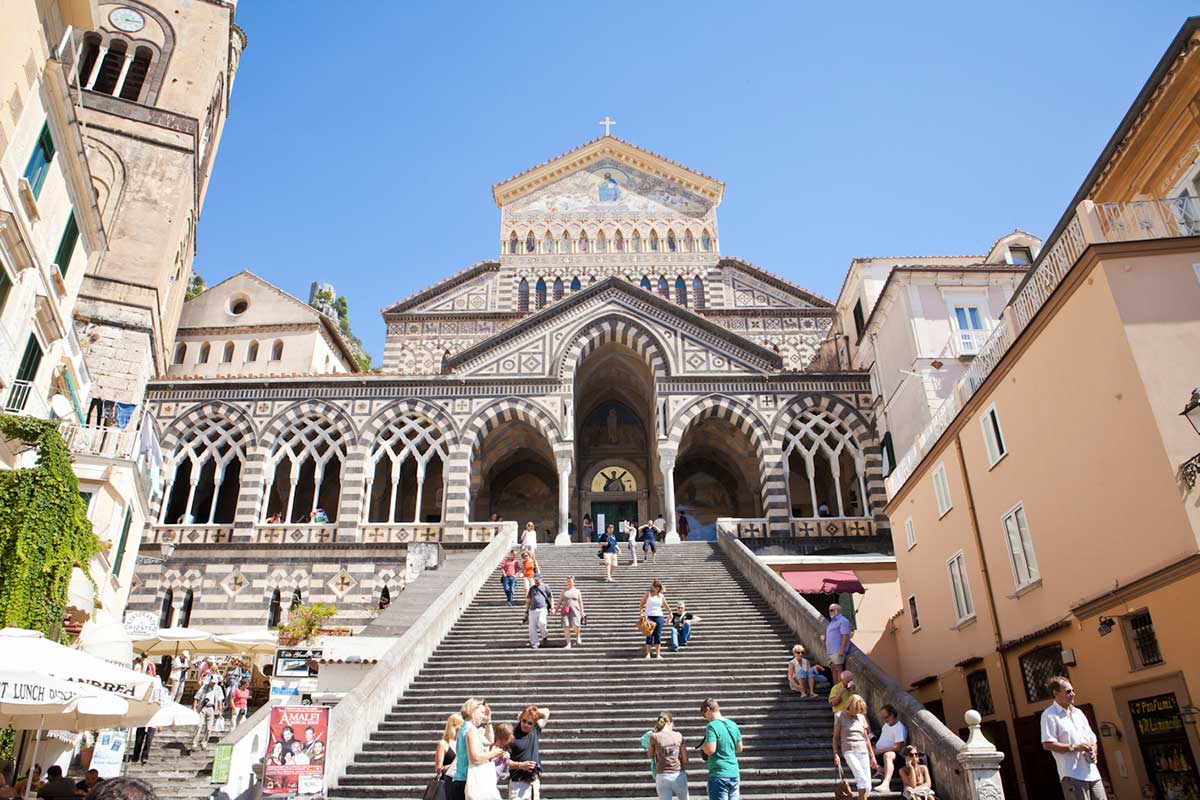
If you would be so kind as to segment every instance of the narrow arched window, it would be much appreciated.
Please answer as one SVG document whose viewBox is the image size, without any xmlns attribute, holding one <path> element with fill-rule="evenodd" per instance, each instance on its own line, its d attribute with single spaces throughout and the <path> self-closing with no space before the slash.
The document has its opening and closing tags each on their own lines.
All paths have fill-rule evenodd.
<svg viewBox="0 0 1200 800">
<path fill-rule="evenodd" d="M 137 102 L 139 98 L 147 75 L 149 71 L 152 58 L 152 52 L 150 48 L 142 46 L 137 48 L 134 56 L 127 69 L 124 81 L 118 92 L 121 98 L 130 101 Z"/>
<path fill-rule="evenodd" d="M 80 57 L 78 75 L 78 85 L 86 87 L 94 69 L 99 55 L 101 41 L 100 36 L 94 33 L 89 33 L 84 36 Z"/>
<path fill-rule="evenodd" d="M 256 340 L 252 340 L 247 347 L 245 362 L 253 362 L 258 359 L 259 344 Z"/>
<path fill-rule="evenodd" d="M 522 278 L 518 284 L 517 301 L 517 307 L 519 312 L 525 312 L 529 310 L 529 286 L 527 280 Z"/>
<path fill-rule="evenodd" d="M 642 239 L 640 234 L 641 233 L 635 230 L 632 235 L 631 240 L 631 248 L 632 252 L 641 252 L 642 246 Z"/>
<path fill-rule="evenodd" d="M 571 240 L 568 232 L 564 231 L 559 249 L 559 253 L 564 254 L 568 254 L 572 251 L 571 244 Z"/>
<path fill-rule="evenodd" d="M 160 610 L 159 627 L 164 628 L 171 627 L 173 611 L 173 589 L 167 588 L 163 598 Z"/>
<path fill-rule="evenodd" d="M 535 253 L 536 249 L 536 243 L 534 235 L 531 230 L 527 235 L 525 243 L 525 251 L 529 254 Z"/>
<path fill-rule="evenodd" d="M 687 290 L 686 283 L 680 275 L 675 282 L 675 298 L 677 303 L 686 307 L 688 301 L 687 298 Z"/>
<path fill-rule="evenodd" d="M 543 254 L 554 254 L 554 240 L 550 232 L 548 230 L 545 234 L 543 241 Z"/>
<path fill-rule="evenodd" d="M 624 252 L 624 239 L 622 233 L 618 230 L 614 236 L 613 243 L 615 252 Z"/>
<path fill-rule="evenodd" d="M 705 300 L 704 285 L 699 275 L 693 279 L 692 286 L 693 300 L 695 308 L 705 308 Z"/>
<path fill-rule="evenodd" d="M 652 291 L 652 286 L 650 281 L 648 277 L 643 277 L 640 282 L 640 287 L 648 291 Z"/>
<path fill-rule="evenodd" d="M 289 615 L 296 611 L 303 605 L 302 594 L 300 588 L 294 588 L 288 611 L 289 611 Z"/>
<path fill-rule="evenodd" d="M 658 252 L 659 248 L 659 239 L 656 230 L 652 230 L 649 239 L 649 252 Z"/>
<path fill-rule="evenodd" d="M 607 240 L 602 230 L 597 236 L 596 245 L 596 253 L 603 253 L 607 252 Z"/>
<path fill-rule="evenodd" d="M 545 307 L 547 303 L 547 287 L 544 279 L 539 278 L 535 287 L 535 301 L 537 310 Z"/>
<path fill-rule="evenodd" d="M 124 65 L 127 43 L 119 39 L 112 39 L 109 44 L 108 49 L 102 61 L 94 82 L 91 88 L 97 92 L 112 95 L 116 89 Z"/>
<path fill-rule="evenodd" d="M 578 244 L 578 251 L 581 253 L 585 253 L 589 252 L 589 241 L 586 232 L 581 232 Z"/>
<path fill-rule="evenodd" d="M 670 299 L 669 286 L 665 277 L 660 277 L 658 281 L 657 288 L 658 294 L 664 298 Z"/>
<path fill-rule="evenodd" d="M 449 350 L 445 350 L 442 355 L 440 369 L 441 374 L 446 374 L 448 371 L 448 363 L 451 355 Z"/>
<path fill-rule="evenodd" d="M 708 231 L 704 230 L 701 235 L 701 249 L 705 252 L 711 251 L 712 247 L 712 241 Z"/>
<path fill-rule="evenodd" d="M 672 253 L 677 251 L 677 243 L 676 236 L 673 230 L 669 230 L 667 236 L 667 251 Z"/>
<path fill-rule="evenodd" d="M 509 254 L 516 255 L 519 251 L 519 241 L 515 231 L 511 233 L 509 241 Z"/>
<path fill-rule="evenodd" d="M 694 252 L 695 246 L 695 240 L 691 231 L 686 231 L 684 239 L 684 252 Z"/>
<path fill-rule="evenodd" d="M 184 362 L 186 354 L 186 343 L 180 342 L 175 347 L 172 364 L 177 365 L 182 365 Z"/>
<path fill-rule="evenodd" d="M 281 606 L 281 591 L 277 588 L 273 590 L 269 603 L 267 627 L 271 629 L 277 628 L 281 620 L 282 611 Z"/>
<path fill-rule="evenodd" d="M 185 594 L 180 611 L 180 620 L 178 626 L 184 628 L 190 627 L 190 620 L 192 613 L 194 598 L 194 591 L 189 588 Z"/>
<path fill-rule="evenodd" d="M 561 277 L 555 279 L 553 286 L 553 299 L 556 301 L 563 299 L 565 292 L 564 284 Z"/>
<path fill-rule="evenodd" d="M 574 277 L 571 282 L 570 289 L 572 293 L 579 291 L 581 289 L 581 285 L 580 281 L 578 277 Z"/>
<path fill-rule="evenodd" d="M 384 585 L 380 592 L 380 597 L 378 607 L 381 611 L 386 609 L 390 606 L 391 598 L 390 591 L 388 586 Z"/>
<path fill-rule="evenodd" d="M 224 363 L 231 363 L 233 360 L 235 347 L 234 342 L 230 341 L 224 345 L 222 353 L 221 362 Z"/>
<path fill-rule="evenodd" d="M 197 361 L 198 364 L 204 364 L 208 363 L 211 348 L 209 343 L 206 342 L 201 345 Z"/>
<path fill-rule="evenodd" d="M 284 342 L 281 340 L 276 340 L 273 345 L 270 356 L 270 361 L 278 361 L 282 359 L 284 347 Z"/>
</svg>

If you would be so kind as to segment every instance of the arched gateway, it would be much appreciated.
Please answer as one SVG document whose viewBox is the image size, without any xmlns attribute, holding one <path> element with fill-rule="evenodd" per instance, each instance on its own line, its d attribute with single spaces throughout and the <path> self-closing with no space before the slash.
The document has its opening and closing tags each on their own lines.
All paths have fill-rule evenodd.
<svg viewBox="0 0 1200 800">
<path fill-rule="evenodd" d="M 174 571 L 194 578 L 193 624 L 248 599 L 242 586 L 305 584 L 307 599 L 376 606 L 383 587 L 398 592 L 404 570 L 385 548 L 421 540 L 482 541 L 500 529 L 489 520 L 533 521 L 544 540 L 573 530 L 578 541 L 584 518 L 637 522 L 663 516 L 674 534 L 682 517 L 691 536 L 711 536 L 719 520 L 738 533 L 813 552 L 853 550 L 862 530 L 883 541 L 882 478 L 867 375 L 841 369 L 830 333 L 834 311 L 829 301 L 722 251 L 717 214 L 725 186 L 721 182 L 608 135 L 492 187 L 500 212 L 499 253 L 384 309 L 387 334 L 381 371 L 363 376 L 338 331 L 311 308 L 246 272 L 217 285 L 184 307 L 188 329 L 226 328 L 232 302 L 247 308 L 236 332 L 213 331 L 212 342 L 284 340 L 289 375 L 270 374 L 280 363 L 264 356 L 206 365 L 218 371 L 195 380 L 181 373 L 150 385 L 147 403 L 163 429 L 168 483 L 149 539 L 212 546 L 251 543 L 254 563 L 233 564 L 225 557 Z M 134 601 L 158 610 L 169 587 L 149 564 Z M 303 577 L 288 558 L 287 547 L 311 548 Z M 320 374 L 303 372 L 307 352 L 315 369 L 339 360 Z M 274 316 L 250 319 L 267 307 Z"/>
</svg>

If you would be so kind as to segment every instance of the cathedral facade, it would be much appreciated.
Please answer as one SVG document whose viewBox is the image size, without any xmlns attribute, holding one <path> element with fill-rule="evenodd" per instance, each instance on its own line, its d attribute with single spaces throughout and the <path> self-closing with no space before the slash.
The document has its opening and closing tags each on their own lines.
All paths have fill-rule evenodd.
<svg viewBox="0 0 1200 800">
<path fill-rule="evenodd" d="M 222 342 L 235 310 L 250 317 L 259 299 L 252 281 L 228 281 L 201 295 L 213 319 L 185 319 L 192 339 L 211 334 L 215 339 L 178 349 L 169 375 L 150 383 L 146 403 L 160 425 L 168 485 L 148 541 L 164 544 L 165 558 L 143 566 L 134 606 L 163 611 L 165 624 L 194 608 L 215 625 L 254 626 L 288 597 L 341 603 L 340 618 L 354 624 L 384 587 L 402 589 L 404 546 L 413 541 L 484 542 L 503 528 L 499 520 L 535 523 L 544 542 L 571 532 L 580 541 L 585 523 L 666 519 L 670 541 L 684 525 L 691 536 L 710 536 L 719 518 L 748 539 L 803 552 L 891 552 L 881 468 L 866 372 L 848 370 L 829 339 L 835 310 L 828 300 L 721 251 L 717 212 L 725 186 L 719 181 L 607 135 L 493 186 L 500 217 L 499 253 L 384 309 L 387 335 L 382 371 L 365 375 L 344 359 L 322 373 L 254 369 L 242 340 L 254 339 L 254 359 L 272 360 L 251 326 Z M 222 364 L 189 364 L 192 352 L 222 353 Z"/>
</svg>

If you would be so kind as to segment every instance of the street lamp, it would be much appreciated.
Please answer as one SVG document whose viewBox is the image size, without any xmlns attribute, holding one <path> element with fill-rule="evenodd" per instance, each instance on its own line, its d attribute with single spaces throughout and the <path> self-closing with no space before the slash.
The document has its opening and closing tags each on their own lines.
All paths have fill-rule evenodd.
<svg viewBox="0 0 1200 800">
<path fill-rule="evenodd" d="M 1200 388 L 1194 388 L 1188 402 L 1181 413 L 1189 422 L 1197 433 L 1200 434 Z M 1181 465 L 1181 477 L 1189 490 L 1194 487 L 1200 472 L 1200 454 L 1197 454 Z"/>
</svg>

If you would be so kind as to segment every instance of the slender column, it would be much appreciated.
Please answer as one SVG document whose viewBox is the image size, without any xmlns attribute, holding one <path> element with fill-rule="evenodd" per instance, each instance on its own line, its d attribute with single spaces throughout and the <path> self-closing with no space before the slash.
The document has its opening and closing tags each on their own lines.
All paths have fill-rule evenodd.
<svg viewBox="0 0 1200 800">
<path fill-rule="evenodd" d="M 819 505 L 815 490 L 815 460 L 809 453 L 805 452 L 804 456 L 810 491 L 810 500 L 812 507 L 811 517 L 815 518 L 819 516 L 817 509 Z"/>
<path fill-rule="evenodd" d="M 127 52 L 126 56 L 117 80 L 113 93 L 113 97 L 119 97 L 125 80 L 133 60 L 133 52 Z"/>
<path fill-rule="evenodd" d="M 417 482 L 415 499 L 414 522 L 421 523 L 421 507 L 426 465 L 425 461 L 417 461 L 417 467 L 416 478 Z"/>
<path fill-rule="evenodd" d="M 396 495 L 402 469 L 402 461 L 394 459 L 392 460 L 391 481 L 388 497 L 388 515 L 387 520 L 389 524 L 395 524 L 395 505 Z"/>
<path fill-rule="evenodd" d="M 311 517 L 318 507 L 319 503 L 320 494 L 323 482 L 325 469 L 327 461 L 321 461 L 317 463 L 314 475 L 314 480 L 312 504 L 310 510 L 310 515 L 309 519 L 311 522 Z"/>
<path fill-rule="evenodd" d="M 361 522 L 369 522 L 369 514 L 371 498 L 373 491 L 373 471 L 366 480 L 364 501 L 363 501 L 359 516 Z"/>
<path fill-rule="evenodd" d="M 99 48 L 97 57 L 85 84 L 85 89 L 92 89 L 97 79 L 100 70 L 108 51 L 108 45 Z"/>
<path fill-rule="evenodd" d="M 215 511 L 225 473 L 226 463 L 222 462 L 216 466 L 216 470 L 214 476 L 214 483 L 213 496 L 210 505 L 207 521 L 210 525 L 215 523 Z"/>
<path fill-rule="evenodd" d="M 287 504 L 283 522 L 286 524 L 291 524 L 293 516 L 293 511 L 298 480 L 299 465 L 299 461 L 292 461 L 291 465 L 289 483 L 289 492 Z"/>
<path fill-rule="evenodd" d="M 665 543 L 676 543 L 681 540 L 677 528 L 677 514 L 676 510 L 673 472 L 675 464 L 675 452 L 660 454 L 660 465 L 663 478 L 664 498 L 664 505 L 663 514 L 666 525 Z"/>
<path fill-rule="evenodd" d="M 199 479 L 198 471 L 191 477 L 188 498 L 187 498 L 184 515 L 194 517 L 192 508 Z"/>
<path fill-rule="evenodd" d="M 572 468 L 572 460 L 570 456 L 558 455 L 556 459 L 558 474 L 558 530 L 554 544 L 559 545 L 569 545 L 571 541 L 568 529 L 569 508 L 570 502 L 569 481 Z"/>
</svg>

